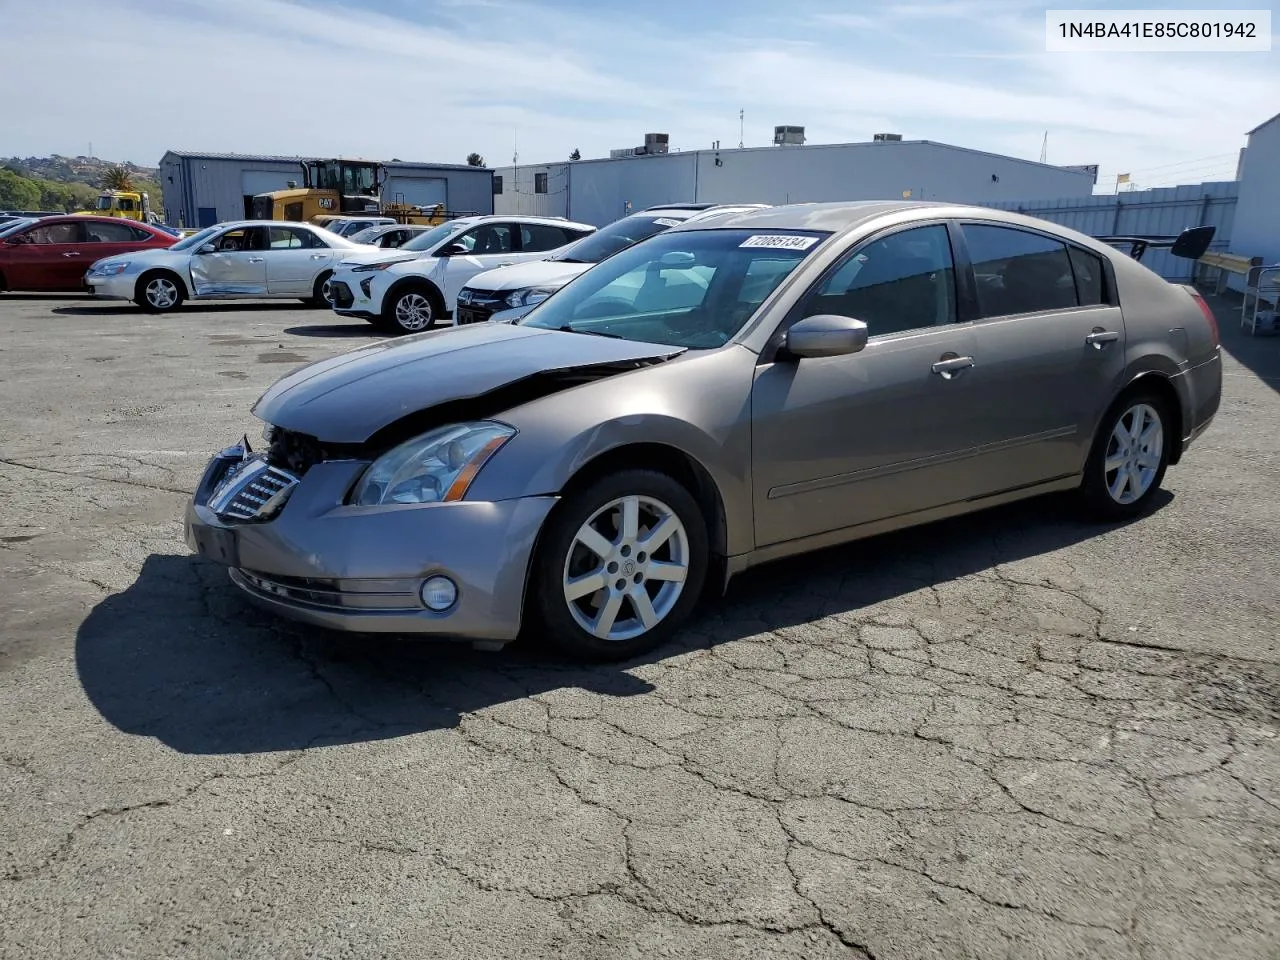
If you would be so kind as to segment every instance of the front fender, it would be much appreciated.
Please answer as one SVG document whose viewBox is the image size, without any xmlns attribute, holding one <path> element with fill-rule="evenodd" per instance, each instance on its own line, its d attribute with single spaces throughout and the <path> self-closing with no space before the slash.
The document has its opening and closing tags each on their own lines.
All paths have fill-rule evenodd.
<svg viewBox="0 0 1280 960">
<path fill-rule="evenodd" d="M 574 476 L 600 456 L 638 445 L 657 445 L 677 451 L 701 467 L 715 485 L 725 511 L 727 548 L 731 555 L 752 549 L 750 390 L 756 357 L 753 352 L 737 346 L 698 355 L 686 355 L 661 365 L 627 372 L 555 393 L 495 416 L 519 431 L 480 472 L 466 498 L 498 500 L 560 493 Z"/>
</svg>

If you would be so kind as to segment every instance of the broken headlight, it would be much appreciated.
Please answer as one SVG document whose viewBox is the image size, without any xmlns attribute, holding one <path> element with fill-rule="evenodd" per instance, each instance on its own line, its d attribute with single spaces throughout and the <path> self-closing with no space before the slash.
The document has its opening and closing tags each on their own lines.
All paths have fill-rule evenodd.
<svg viewBox="0 0 1280 960">
<path fill-rule="evenodd" d="M 418 504 L 461 500 L 483 464 L 515 434 L 515 430 L 507 425 L 491 421 L 475 421 L 438 428 L 407 441 L 379 457 L 364 473 L 353 491 L 352 502 L 357 505 Z"/>
</svg>

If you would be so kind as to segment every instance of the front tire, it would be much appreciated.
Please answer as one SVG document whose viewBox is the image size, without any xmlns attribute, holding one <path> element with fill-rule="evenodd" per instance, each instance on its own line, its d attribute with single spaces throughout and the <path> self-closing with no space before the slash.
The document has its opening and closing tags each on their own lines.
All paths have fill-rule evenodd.
<svg viewBox="0 0 1280 960">
<path fill-rule="evenodd" d="M 1086 467 L 1080 489 L 1087 511 L 1101 521 L 1120 521 L 1134 518 L 1146 512 L 1162 482 L 1169 462 L 1171 439 L 1168 428 L 1172 421 L 1165 398 L 1153 390 L 1140 388 L 1127 393 L 1110 409 L 1100 425 Z"/>
<path fill-rule="evenodd" d="M 180 307 L 185 298 L 182 282 L 176 275 L 166 271 L 157 271 L 140 276 L 135 289 L 135 302 L 145 311 L 151 313 L 161 313 L 175 310 Z"/>
<path fill-rule="evenodd" d="M 381 319 L 381 326 L 391 332 L 398 334 L 410 334 L 419 333 L 429 329 L 443 312 L 437 298 L 432 291 L 419 287 L 412 287 L 394 293 L 386 299 Z"/>
<path fill-rule="evenodd" d="M 692 493 L 668 475 L 649 470 L 629 469 L 602 477 L 566 497 L 550 517 L 539 548 L 531 581 L 535 611 L 550 643 L 576 659 L 600 661 L 626 660 L 654 649 L 667 642 L 695 608 L 702 590 L 708 565 L 709 543 L 705 519 Z"/>
</svg>

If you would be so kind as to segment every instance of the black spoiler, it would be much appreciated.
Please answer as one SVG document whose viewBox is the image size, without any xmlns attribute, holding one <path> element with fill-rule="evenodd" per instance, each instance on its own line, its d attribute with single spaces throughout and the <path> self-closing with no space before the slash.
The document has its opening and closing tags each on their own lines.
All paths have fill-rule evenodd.
<svg viewBox="0 0 1280 960">
<path fill-rule="evenodd" d="M 1206 253 L 1216 232 L 1216 227 L 1212 225 L 1202 225 L 1184 230 L 1181 234 L 1174 236 L 1141 235 L 1137 236 L 1100 236 L 1095 238 L 1111 245 L 1128 244 L 1130 248 L 1130 256 L 1140 261 L 1148 248 L 1169 249 L 1173 256 L 1191 260 L 1198 260 Z"/>
</svg>

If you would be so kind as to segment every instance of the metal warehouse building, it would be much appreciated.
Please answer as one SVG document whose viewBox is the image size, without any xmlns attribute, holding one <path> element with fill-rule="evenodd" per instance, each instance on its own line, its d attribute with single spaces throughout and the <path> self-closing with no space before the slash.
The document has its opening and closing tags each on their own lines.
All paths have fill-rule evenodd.
<svg viewBox="0 0 1280 960">
<path fill-rule="evenodd" d="M 644 147 L 615 151 L 611 158 L 494 168 L 494 212 L 562 216 L 600 226 L 650 205 L 677 202 L 748 202 L 776 204 L 825 201 L 904 198 L 977 203 L 1091 196 L 1097 167 L 1061 167 L 924 140 L 904 141 L 891 134 L 878 134 L 872 141 L 823 145 L 803 145 L 803 127 L 778 127 L 775 136 L 776 146 L 667 152 L 664 134 L 648 134 Z"/>
<path fill-rule="evenodd" d="M 251 199 L 255 194 L 287 188 L 291 180 L 302 186 L 302 163 L 323 158 L 298 156 L 219 154 L 168 151 L 159 163 L 165 223 L 172 226 L 208 226 L 219 222 L 251 217 Z M 388 176 L 382 192 L 385 200 L 424 205 L 443 204 L 448 211 L 493 213 L 493 171 L 484 167 L 392 161 L 384 164 Z"/>
</svg>

